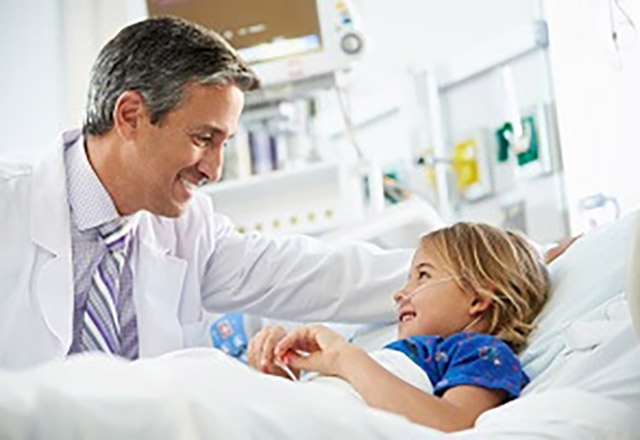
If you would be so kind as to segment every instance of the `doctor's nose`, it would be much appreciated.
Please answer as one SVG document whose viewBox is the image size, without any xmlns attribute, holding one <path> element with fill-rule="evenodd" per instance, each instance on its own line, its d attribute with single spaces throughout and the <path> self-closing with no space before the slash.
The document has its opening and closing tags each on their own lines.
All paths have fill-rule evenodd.
<svg viewBox="0 0 640 440">
<path fill-rule="evenodd" d="M 219 180 L 224 160 L 223 151 L 224 153 L 224 144 L 213 148 L 207 149 L 205 153 L 200 160 L 197 167 L 199 172 L 203 174 L 206 179 L 213 182 Z"/>
</svg>

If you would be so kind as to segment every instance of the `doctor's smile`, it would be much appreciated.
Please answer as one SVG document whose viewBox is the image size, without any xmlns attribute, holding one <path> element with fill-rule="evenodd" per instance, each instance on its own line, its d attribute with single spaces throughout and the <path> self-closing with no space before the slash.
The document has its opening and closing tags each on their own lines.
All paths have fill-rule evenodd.
<svg viewBox="0 0 640 440">
<path fill-rule="evenodd" d="M 122 110 L 120 117 L 115 119 L 117 123 L 114 135 L 119 135 L 125 152 L 121 160 L 110 162 L 91 161 L 94 167 L 120 170 L 117 176 L 118 186 L 135 185 L 136 191 L 132 193 L 122 191 L 124 201 L 129 208 L 120 214 L 126 215 L 141 209 L 166 217 L 177 217 L 183 212 L 195 189 L 207 181 L 215 182 L 220 178 L 223 164 L 224 146 L 235 131 L 244 101 L 243 93 L 237 86 L 230 84 L 200 84 L 189 80 L 180 96 L 182 100 L 174 110 L 164 115 L 154 122 L 152 112 L 139 95 L 119 99 Z M 92 143 L 102 143 L 111 135 L 106 135 L 97 140 L 87 139 L 90 160 L 97 146 L 92 148 Z M 130 174 L 131 184 L 126 181 Z M 170 182 L 172 187 L 164 186 Z M 170 181 L 165 176 L 172 176 Z"/>
</svg>

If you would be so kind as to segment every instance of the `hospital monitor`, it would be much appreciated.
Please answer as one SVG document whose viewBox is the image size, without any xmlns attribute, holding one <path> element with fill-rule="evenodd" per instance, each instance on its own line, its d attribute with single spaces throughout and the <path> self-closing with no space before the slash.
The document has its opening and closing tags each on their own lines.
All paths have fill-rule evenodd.
<svg viewBox="0 0 640 440">
<path fill-rule="evenodd" d="M 362 35 L 357 29 L 353 14 L 347 1 L 342 0 L 145 0 L 146 16 L 174 15 L 193 21 L 217 31 L 237 49 L 241 57 L 248 62 L 259 76 L 264 86 L 268 86 L 294 82 L 323 75 L 348 68 L 351 62 L 361 54 L 363 47 Z"/>
</svg>

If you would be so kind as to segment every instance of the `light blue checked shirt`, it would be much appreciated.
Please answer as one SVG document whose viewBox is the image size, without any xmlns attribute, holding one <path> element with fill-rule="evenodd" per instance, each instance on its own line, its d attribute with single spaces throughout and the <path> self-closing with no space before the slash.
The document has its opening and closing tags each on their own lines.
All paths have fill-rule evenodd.
<svg viewBox="0 0 640 440">
<path fill-rule="evenodd" d="M 79 130 L 65 146 L 64 158 L 65 162 L 71 219 L 72 258 L 74 282 L 73 340 L 69 353 L 76 353 L 82 351 L 80 339 L 88 292 L 90 288 L 93 274 L 108 249 L 99 236 L 97 226 L 116 219 L 119 215 L 113 202 L 91 166 L 84 147 L 84 139 Z M 117 308 L 118 317 L 121 327 L 122 346 L 120 355 L 130 358 L 137 358 L 138 349 L 137 342 L 137 328 L 132 294 L 134 270 L 131 263 L 136 246 L 129 246 L 121 280 Z M 129 243 L 134 242 L 138 217 L 134 215 L 128 219 L 132 224 L 133 234 Z"/>
</svg>

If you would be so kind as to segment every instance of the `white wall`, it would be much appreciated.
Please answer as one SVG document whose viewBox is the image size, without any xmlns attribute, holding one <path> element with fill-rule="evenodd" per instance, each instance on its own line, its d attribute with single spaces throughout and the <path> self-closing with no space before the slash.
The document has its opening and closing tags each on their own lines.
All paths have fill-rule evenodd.
<svg viewBox="0 0 640 440">
<path fill-rule="evenodd" d="M 62 5 L 62 15 L 64 23 L 63 46 L 66 57 L 64 66 L 67 104 L 65 116 L 74 126 L 80 126 L 83 121 L 90 70 L 102 46 L 130 21 L 127 8 L 128 4 L 127 0 L 59 0 Z"/>
<path fill-rule="evenodd" d="M 556 94 L 565 172 L 566 186 L 573 230 L 578 231 L 585 228 L 577 208 L 581 199 L 592 194 L 602 192 L 615 196 L 620 202 L 623 212 L 640 208 L 640 191 L 634 179 L 640 166 L 640 141 L 637 127 L 640 123 L 640 36 L 628 27 L 622 30 L 625 40 L 632 40 L 618 55 L 612 43 L 609 13 L 609 5 L 616 2 L 596 0 L 545 0 L 544 5 L 550 28 L 550 52 L 552 73 Z M 637 29 L 640 25 L 640 0 L 619 0 L 621 4 L 631 16 Z M 616 23 L 624 22 L 619 12 L 614 10 Z"/>
<path fill-rule="evenodd" d="M 516 2 L 509 0 L 398 0 L 391 2 L 384 0 L 358 0 L 370 44 L 365 65 L 358 76 L 365 85 L 380 86 L 387 80 L 393 80 L 410 65 L 430 65 L 441 62 L 468 50 L 472 46 L 480 41 L 494 39 L 513 29 L 528 23 L 537 13 L 537 2 L 533 0 L 521 0 Z"/>
<path fill-rule="evenodd" d="M 80 127 L 83 119 L 90 68 L 100 49 L 131 17 L 128 7 L 131 2 L 127 0 L 3 0 L 0 12 L 0 58 L 3 66 L 0 76 L 0 129 L 3 134 L 0 144 L 0 153 L 19 153 L 25 150 L 33 152 L 50 144 L 63 129 Z"/>
<path fill-rule="evenodd" d="M 65 93 L 62 79 L 63 53 L 61 42 L 61 16 L 60 2 L 56 0 L 2 0 L 0 14 L 0 58 L 2 65 L 0 76 L 0 154 L 26 152 L 47 146 L 64 127 Z"/>
</svg>

